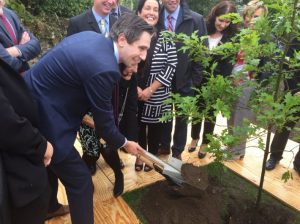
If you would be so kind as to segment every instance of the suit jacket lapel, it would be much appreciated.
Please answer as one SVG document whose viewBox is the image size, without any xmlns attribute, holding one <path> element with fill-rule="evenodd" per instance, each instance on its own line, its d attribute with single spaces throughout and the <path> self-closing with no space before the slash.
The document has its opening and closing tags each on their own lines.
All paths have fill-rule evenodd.
<svg viewBox="0 0 300 224">
<path fill-rule="evenodd" d="M 98 24 L 92 12 L 92 10 L 89 10 L 87 13 L 87 21 L 88 23 L 95 32 L 100 33 L 102 32 L 100 30 Z"/>
<path fill-rule="evenodd" d="M 182 23 L 183 19 L 183 14 L 182 7 L 180 7 L 180 8 L 177 19 L 175 27 L 175 32 L 177 30 L 178 26 Z"/>
<path fill-rule="evenodd" d="M 3 33 L 4 33 L 8 43 L 11 46 L 15 45 L 14 44 L 11 36 L 7 30 L 2 22 L 0 22 L 0 28 Z M 6 12 L 5 15 L 6 17 L 9 21 L 13 29 L 15 34 L 16 34 L 16 30 L 11 19 L 10 15 L 9 14 L 8 16 Z M 5 10 L 3 11 L 5 12 Z"/>
<path fill-rule="evenodd" d="M 110 14 L 109 17 L 109 28 L 110 30 L 112 26 L 117 20 L 118 19 L 114 16 Z"/>
</svg>

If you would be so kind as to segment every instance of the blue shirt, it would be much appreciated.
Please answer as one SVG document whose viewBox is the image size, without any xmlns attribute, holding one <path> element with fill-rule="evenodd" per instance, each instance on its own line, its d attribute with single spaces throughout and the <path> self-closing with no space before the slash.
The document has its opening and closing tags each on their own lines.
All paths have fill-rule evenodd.
<svg viewBox="0 0 300 224">
<path fill-rule="evenodd" d="M 166 30 L 168 30 L 168 16 L 171 15 L 172 17 L 172 26 L 175 32 L 176 26 L 176 25 L 180 9 L 180 5 L 178 5 L 177 9 L 172 13 L 170 14 L 165 8 L 164 13 L 164 21 Z"/>
<path fill-rule="evenodd" d="M 105 21 L 105 30 L 108 34 L 109 30 L 109 15 L 108 15 L 104 17 L 100 16 L 94 9 L 93 7 L 92 9 L 93 15 L 94 15 L 97 22 L 99 28 L 102 34 L 101 20 L 104 19 Z"/>
</svg>

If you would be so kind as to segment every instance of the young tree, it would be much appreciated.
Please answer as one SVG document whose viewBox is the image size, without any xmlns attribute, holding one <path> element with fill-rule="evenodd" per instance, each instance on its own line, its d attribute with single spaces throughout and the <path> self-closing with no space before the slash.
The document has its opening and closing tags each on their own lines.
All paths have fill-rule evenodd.
<svg viewBox="0 0 300 224">
<path fill-rule="evenodd" d="M 234 145 L 247 138 L 255 138 L 259 139 L 258 147 L 264 150 L 264 154 L 260 182 L 256 202 L 256 206 L 258 209 L 261 198 L 265 174 L 265 168 L 270 146 L 271 131 L 276 129 L 280 130 L 289 122 L 294 122 L 300 118 L 296 114 L 300 112 L 300 96 L 296 94 L 290 89 L 282 89 L 280 85 L 290 79 L 299 78 L 300 74 L 300 51 L 299 53 L 300 33 L 299 0 L 265 0 L 264 3 L 268 6 L 270 12 L 267 17 L 258 17 L 250 29 L 241 29 L 239 34 L 229 42 L 215 48 L 210 52 L 203 43 L 203 39 L 198 39 L 196 35 L 188 36 L 180 34 L 175 37 L 184 43 L 184 47 L 181 50 L 188 52 L 192 60 L 199 61 L 208 68 L 212 63 L 210 55 L 217 54 L 224 58 L 229 57 L 232 59 L 232 63 L 235 63 L 237 53 L 241 50 L 244 52 L 244 58 L 246 66 L 240 71 L 226 78 L 214 73 L 214 64 L 210 69 L 206 68 L 209 81 L 205 85 L 198 89 L 195 97 L 182 98 L 177 95 L 173 96 L 172 102 L 182 110 L 173 112 L 172 116 L 186 116 L 189 122 L 201 121 L 203 117 L 210 119 L 207 112 L 213 108 L 215 114 L 220 113 L 227 118 L 229 118 L 236 98 L 240 93 L 241 89 L 233 85 L 234 80 L 239 80 L 241 76 L 244 72 L 251 72 L 256 80 L 255 82 L 246 80 L 245 85 L 250 86 L 255 89 L 249 104 L 249 109 L 256 113 L 256 123 L 250 123 L 246 118 L 244 122 L 248 125 L 237 127 L 229 127 L 222 132 L 221 135 L 215 135 L 209 136 L 211 142 L 206 150 L 210 152 L 216 157 L 215 161 L 220 162 L 224 157 L 227 152 L 221 147 Z M 204 100 L 206 107 L 205 111 L 198 111 L 197 102 L 200 97 Z M 232 14 L 225 17 L 232 19 L 232 22 L 238 21 L 237 15 Z M 282 177 L 286 180 L 292 177 L 291 172 L 287 171 Z M 238 135 L 231 135 L 228 131 L 230 128 L 235 129 L 234 133 L 241 133 Z M 263 138 L 263 134 L 266 134 L 266 142 Z"/>
</svg>

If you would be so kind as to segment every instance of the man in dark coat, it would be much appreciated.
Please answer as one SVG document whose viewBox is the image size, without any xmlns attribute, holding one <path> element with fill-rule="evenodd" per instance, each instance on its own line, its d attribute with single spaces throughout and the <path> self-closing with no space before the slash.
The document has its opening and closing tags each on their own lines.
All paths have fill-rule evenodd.
<svg viewBox="0 0 300 224">
<path fill-rule="evenodd" d="M 202 15 L 199 14 L 190 10 L 185 0 L 162 0 L 163 6 L 161 11 L 158 26 L 159 30 L 168 30 L 177 33 L 183 33 L 190 35 L 197 30 L 198 37 L 207 35 L 205 22 Z M 178 65 L 173 82 L 172 89 L 174 93 L 178 93 L 182 96 L 193 96 L 194 94 L 191 86 L 199 86 L 201 82 L 203 69 L 199 63 L 195 63 L 191 61 L 186 53 L 178 52 Z M 187 124 L 186 120 L 180 117 L 176 118 L 173 140 L 172 152 L 174 157 L 181 158 L 181 154 L 186 144 L 187 134 Z M 161 153 L 168 153 L 170 147 L 172 126 L 170 127 L 168 132 L 163 136 L 161 148 Z M 182 43 L 176 43 L 177 49 L 181 49 Z M 171 26 L 170 28 L 168 17 L 169 15 L 171 18 Z"/>
<path fill-rule="evenodd" d="M 0 147 L 0 155 L 2 162 L 5 177 L 0 178 L 5 181 L 7 186 L 3 186 L 4 182 L 1 181 L 2 190 L 7 187 L 10 204 L 11 216 L 8 213 L 2 214 L 3 204 L 2 196 L 7 196 L 7 193 L 0 192 L 0 223 L 9 224 L 10 217 L 12 223 L 20 223 L 43 224 L 47 212 L 50 189 L 48 183 L 47 175 L 45 166 L 49 165 L 53 151 L 51 144 L 44 138 L 38 130 L 38 111 L 29 89 L 21 76 L 0 58 Z"/>
<path fill-rule="evenodd" d="M 11 10 L 4 7 L 5 2 L 4 0 L 0 0 L 0 57 L 18 72 L 23 72 L 29 68 L 28 61 L 38 56 L 41 52 L 41 48 L 39 42 L 32 33 L 25 30 L 20 21 L 17 15 Z"/>
<path fill-rule="evenodd" d="M 128 140 L 121 134 L 116 126 L 113 114 L 111 101 L 113 88 L 120 78 L 119 63 L 123 63 L 128 67 L 135 67 L 140 61 L 145 59 L 153 32 L 153 28 L 146 23 L 140 18 L 132 14 L 126 14 L 115 23 L 110 32 L 111 38 L 107 38 L 103 35 L 90 31 L 81 32 L 68 37 L 47 53 L 41 59 L 35 66 L 26 73 L 25 80 L 30 87 L 38 103 L 41 120 L 40 130 L 54 146 L 53 162 L 50 168 L 65 186 L 70 208 L 72 224 L 93 224 L 93 209 L 92 182 L 90 173 L 73 144 L 83 117 L 89 109 L 93 113 L 97 134 L 103 138 L 112 151 L 122 147 L 133 155 L 139 154 L 141 147 L 136 143 Z"/>
</svg>

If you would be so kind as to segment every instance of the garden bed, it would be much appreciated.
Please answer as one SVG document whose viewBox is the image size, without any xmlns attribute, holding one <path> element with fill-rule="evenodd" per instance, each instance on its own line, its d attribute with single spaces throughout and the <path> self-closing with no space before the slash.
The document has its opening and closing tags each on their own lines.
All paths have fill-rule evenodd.
<svg viewBox="0 0 300 224">
<path fill-rule="evenodd" d="M 176 224 L 180 223 L 189 224 L 300 224 L 300 213 L 282 204 L 276 199 L 266 193 L 263 194 L 262 200 L 259 209 L 256 210 L 254 204 L 257 191 L 257 187 L 247 181 L 224 167 L 219 167 L 214 165 L 210 165 L 206 167 L 197 167 L 203 178 L 203 172 L 207 172 L 208 176 L 207 187 L 205 177 L 203 182 L 196 174 L 196 183 L 199 179 L 199 188 L 191 186 L 187 185 L 180 187 L 173 185 L 166 181 L 161 181 L 142 189 L 136 190 L 125 194 L 124 198 L 140 219 L 143 224 Z M 195 168 L 191 165 L 187 165 L 188 169 L 192 168 L 191 176 L 195 176 Z"/>
</svg>

